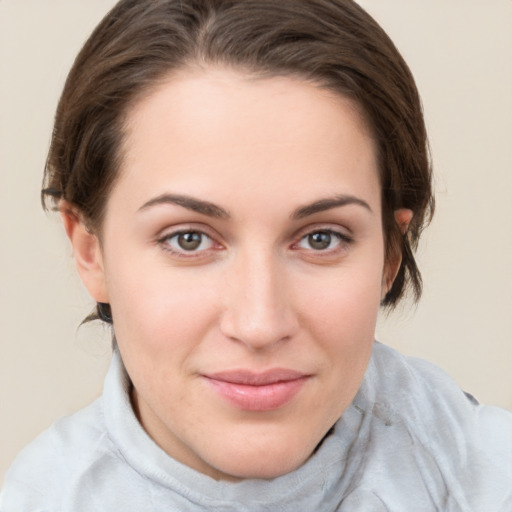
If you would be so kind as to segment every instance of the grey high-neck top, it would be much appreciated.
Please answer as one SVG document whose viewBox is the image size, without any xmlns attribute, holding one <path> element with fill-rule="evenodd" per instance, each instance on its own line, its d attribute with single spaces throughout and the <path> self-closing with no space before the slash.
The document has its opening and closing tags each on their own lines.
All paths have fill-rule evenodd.
<svg viewBox="0 0 512 512">
<path fill-rule="evenodd" d="M 0 500 L 0 512 L 74 512 L 269 511 L 314 512 L 318 511 L 369 512 L 387 511 L 512 512 L 512 414 L 499 408 L 481 406 L 462 392 L 447 375 L 432 365 L 418 359 L 406 358 L 386 346 L 376 343 L 363 383 L 355 399 L 314 455 L 296 471 L 272 480 L 247 480 L 240 483 L 218 482 L 183 465 L 171 458 L 150 439 L 138 422 L 131 407 L 129 396 L 130 383 L 117 349 L 114 354 L 102 397 L 77 414 L 60 420 L 40 436 L 19 455 L 8 474 Z"/>
</svg>

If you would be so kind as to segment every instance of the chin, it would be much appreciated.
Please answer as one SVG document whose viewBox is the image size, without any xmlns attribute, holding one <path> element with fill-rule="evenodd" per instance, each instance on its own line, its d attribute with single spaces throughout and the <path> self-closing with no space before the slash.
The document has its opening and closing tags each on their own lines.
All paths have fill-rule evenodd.
<svg viewBox="0 0 512 512">
<path fill-rule="evenodd" d="M 214 477 L 219 480 L 236 481 L 247 479 L 273 479 L 282 476 L 299 468 L 310 456 L 314 451 L 316 443 L 310 447 L 303 443 L 293 445 L 277 438 L 272 443 L 264 443 L 257 447 L 239 449 L 233 448 L 230 456 L 226 458 L 226 452 L 222 453 L 222 458 L 216 465 L 214 460 L 212 466 L 217 468 L 218 472 Z"/>
<path fill-rule="evenodd" d="M 279 457 L 270 457 L 267 455 L 258 465 L 253 459 L 245 465 L 242 463 L 237 463 L 235 467 L 228 467 L 226 472 L 220 472 L 215 479 L 235 482 L 250 479 L 255 479 L 270 480 L 282 476 L 295 470 L 301 466 L 306 460 L 302 460 L 294 464 L 290 464 L 290 461 L 284 461 Z"/>
</svg>

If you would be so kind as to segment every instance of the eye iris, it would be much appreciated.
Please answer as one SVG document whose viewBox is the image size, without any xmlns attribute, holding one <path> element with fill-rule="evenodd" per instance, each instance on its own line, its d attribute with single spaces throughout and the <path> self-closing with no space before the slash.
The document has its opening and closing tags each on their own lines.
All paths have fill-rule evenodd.
<svg viewBox="0 0 512 512">
<path fill-rule="evenodd" d="M 180 247 L 184 250 L 189 251 L 197 249 L 200 245 L 202 241 L 202 235 L 197 232 L 189 232 L 185 233 L 178 234 L 178 243 Z"/>
<path fill-rule="evenodd" d="M 327 232 L 316 232 L 308 235 L 308 241 L 310 245 L 313 249 L 319 250 L 323 250 L 328 248 L 331 243 L 331 234 Z"/>
</svg>

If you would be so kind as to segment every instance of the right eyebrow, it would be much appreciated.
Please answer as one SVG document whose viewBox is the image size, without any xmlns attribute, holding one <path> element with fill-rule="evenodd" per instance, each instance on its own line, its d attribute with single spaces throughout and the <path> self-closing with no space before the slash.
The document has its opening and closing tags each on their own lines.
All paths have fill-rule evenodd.
<svg viewBox="0 0 512 512">
<path fill-rule="evenodd" d="M 165 204 L 170 204 L 177 205 L 195 212 L 211 217 L 225 219 L 230 217 L 229 213 L 224 209 L 210 202 L 194 198 L 186 195 L 168 194 L 163 194 L 151 199 L 142 205 L 137 211 L 143 211 L 155 206 Z"/>
</svg>

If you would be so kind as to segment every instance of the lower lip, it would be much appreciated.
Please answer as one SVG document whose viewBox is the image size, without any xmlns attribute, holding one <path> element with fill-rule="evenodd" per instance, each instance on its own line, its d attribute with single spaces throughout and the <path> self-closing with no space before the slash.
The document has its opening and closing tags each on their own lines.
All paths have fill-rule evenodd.
<svg viewBox="0 0 512 512">
<path fill-rule="evenodd" d="M 257 412 L 274 410 L 284 406 L 291 401 L 304 385 L 309 377 L 302 377 L 293 380 L 283 381 L 265 385 L 249 385 L 234 383 L 208 378 L 207 381 L 218 394 L 236 407 L 243 410 Z"/>
</svg>

